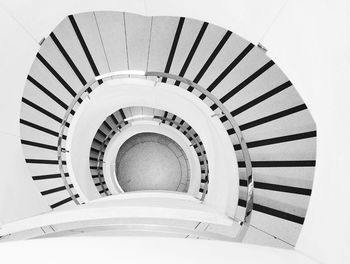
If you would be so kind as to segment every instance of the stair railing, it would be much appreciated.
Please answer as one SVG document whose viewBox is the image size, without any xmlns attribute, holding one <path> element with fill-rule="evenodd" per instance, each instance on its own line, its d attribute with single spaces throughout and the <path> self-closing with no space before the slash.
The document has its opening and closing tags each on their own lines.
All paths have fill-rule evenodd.
<svg viewBox="0 0 350 264">
<path fill-rule="evenodd" d="M 74 98 L 66 111 L 59 130 L 58 145 L 57 152 L 59 169 L 65 187 L 73 201 L 77 204 L 81 204 L 75 197 L 68 183 L 64 172 L 62 156 L 62 143 L 67 121 L 71 114 L 71 110 L 73 109 L 80 98 L 84 99 L 89 93 L 91 86 L 100 80 L 115 77 L 156 77 L 157 81 L 161 78 L 166 78 L 181 82 L 192 87 L 202 94 L 203 94 L 215 104 L 216 104 L 221 111 L 223 115 L 225 115 L 233 129 L 240 145 L 245 164 L 245 180 L 247 181 L 246 204 L 245 213 L 243 221 L 240 221 L 234 218 L 234 220 L 240 222 L 242 229 L 241 234 L 245 233 L 250 220 L 253 207 L 253 202 L 254 182 L 252 172 L 252 164 L 248 148 L 242 133 L 238 125 L 229 111 L 222 102 L 204 88 L 196 83 L 186 78 L 168 73 L 158 72 L 149 72 L 129 70 L 127 71 L 120 71 L 107 73 L 97 76 L 87 83 L 77 94 Z M 81 97 L 85 94 L 84 98 Z"/>
<path fill-rule="evenodd" d="M 184 131 L 193 139 L 194 143 L 198 146 L 200 153 L 203 158 L 204 166 L 204 179 L 206 179 L 205 184 L 202 195 L 200 199 L 202 201 L 204 201 L 207 189 L 208 189 L 208 183 L 209 175 L 208 162 L 206 154 L 205 154 L 203 149 L 200 144 L 200 143 L 193 134 L 186 129 L 183 125 L 176 121 L 168 118 L 159 116 L 155 117 L 153 116 L 148 118 L 144 116 L 142 117 L 135 118 L 131 119 L 134 121 L 139 120 L 156 120 L 167 121 L 173 123 L 179 127 Z M 107 144 L 106 143 L 110 138 L 110 136 L 114 133 L 112 132 L 117 132 L 115 128 L 109 132 L 103 140 L 100 146 L 99 152 L 97 158 L 97 174 L 98 178 L 103 190 L 103 192 L 107 194 L 107 190 L 104 187 L 102 183 L 103 183 L 101 172 L 101 163 L 103 163 L 102 153 L 106 148 Z M 127 122 L 130 122 L 130 119 L 126 120 L 121 121 L 123 122 L 118 123 L 117 130 L 118 131 L 119 130 L 120 131 L 119 127 Z"/>
</svg>

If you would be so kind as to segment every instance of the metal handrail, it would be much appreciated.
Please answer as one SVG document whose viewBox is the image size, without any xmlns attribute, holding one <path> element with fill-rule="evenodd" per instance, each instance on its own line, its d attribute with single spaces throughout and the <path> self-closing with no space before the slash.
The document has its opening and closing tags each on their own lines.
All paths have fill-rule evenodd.
<svg viewBox="0 0 350 264">
<path fill-rule="evenodd" d="M 162 117 L 162 120 L 165 120 L 171 122 L 175 124 L 181 128 L 188 133 L 191 138 L 195 141 L 195 143 L 199 148 L 201 154 L 204 160 L 204 165 L 205 173 L 205 178 L 209 179 L 208 173 L 209 174 L 208 166 L 208 162 L 207 157 L 203 150 L 200 146 L 199 142 L 194 136 L 194 135 L 182 126 L 180 123 L 168 118 Z M 200 200 L 203 202 L 208 188 L 208 179 L 205 183 L 205 186 L 203 190 L 202 196 Z"/>
<path fill-rule="evenodd" d="M 244 222 L 249 222 L 251 217 L 251 213 L 253 209 L 253 200 L 254 184 L 252 172 L 252 164 L 248 148 L 242 133 L 238 125 L 233 118 L 230 112 L 223 104 L 223 103 L 208 91 L 196 83 L 192 81 L 182 77 L 175 75 L 167 73 L 157 72 L 146 72 L 145 75 L 148 76 L 163 77 L 179 81 L 188 85 L 199 91 L 199 92 L 203 94 L 216 104 L 218 107 L 227 118 L 234 130 L 241 147 L 242 152 L 246 167 L 247 192 L 246 208 L 245 213 Z"/>
<path fill-rule="evenodd" d="M 157 119 L 166 121 L 171 122 L 178 126 L 186 132 L 193 140 L 198 147 L 201 154 L 204 159 L 204 170 L 205 178 L 209 178 L 208 175 L 208 164 L 207 160 L 206 155 L 203 150 L 200 146 L 199 142 L 194 136 L 194 135 L 185 128 L 180 123 L 168 118 L 159 116 L 160 117 L 151 117 L 147 118 L 143 116 L 143 117 L 136 118 L 142 120 L 148 120 L 146 119 L 152 120 Z M 100 170 L 100 164 L 102 153 L 103 148 L 104 150 L 105 143 L 109 138 L 112 133 L 116 130 L 114 127 L 106 136 L 101 143 L 97 159 L 97 175 L 103 190 L 106 194 L 106 190 L 103 185 Z M 202 194 L 201 201 L 204 201 L 208 184 L 208 180 L 207 182 L 206 180 L 204 190 Z M 128 120 L 124 120 L 118 124 L 117 128 L 117 131 L 121 131 L 118 127 L 119 126 L 125 123 L 130 121 L 129 118 Z M 132 119 L 135 120 L 137 119 Z"/>
<path fill-rule="evenodd" d="M 65 125 L 72 110 L 83 94 L 86 93 L 91 86 L 98 81 L 107 78 L 117 76 L 125 76 L 129 77 L 134 76 L 157 77 L 158 81 L 162 77 L 172 79 L 186 84 L 197 90 L 208 98 L 218 106 L 218 107 L 227 118 L 234 130 L 240 145 L 245 163 L 246 171 L 247 191 L 246 208 L 245 212 L 244 223 L 249 222 L 251 217 L 251 213 L 253 209 L 253 200 L 254 182 L 252 172 L 252 165 L 247 145 L 245 141 L 242 133 L 237 123 L 236 123 L 228 109 L 221 103 L 222 102 L 204 88 L 194 82 L 183 77 L 167 73 L 159 72 L 128 71 L 120 71 L 118 72 L 112 72 L 95 77 L 85 85 L 76 95 L 66 111 L 59 130 L 58 145 L 57 151 L 58 161 L 61 177 L 68 192 L 73 201 L 77 204 L 79 204 L 68 184 L 63 168 L 62 155 L 62 139 L 65 129 Z"/>
<path fill-rule="evenodd" d="M 108 139 L 111 134 L 117 130 L 118 131 L 120 131 L 118 127 L 115 127 L 118 129 L 113 128 L 106 136 L 102 142 L 102 144 L 100 146 L 99 152 L 97 158 L 97 175 L 102 188 L 103 192 L 107 194 L 107 191 L 104 186 L 102 182 L 101 173 L 100 175 L 101 158 L 102 152 L 104 145 L 105 141 Z"/>
<path fill-rule="evenodd" d="M 76 95 L 69 106 L 62 120 L 61 125 L 59 129 L 58 144 L 57 150 L 58 162 L 60 173 L 65 187 L 73 201 L 78 205 L 80 204 L 70 188 L 64 172 L 63 166 L 62 155 L 62 145 L 63 135 L 65 130 L 65 126 L 73 108 L 80 98 L 87 90 L 91 86 L 97 81 L 96 78 L 87 83 Z"/>
</svg>

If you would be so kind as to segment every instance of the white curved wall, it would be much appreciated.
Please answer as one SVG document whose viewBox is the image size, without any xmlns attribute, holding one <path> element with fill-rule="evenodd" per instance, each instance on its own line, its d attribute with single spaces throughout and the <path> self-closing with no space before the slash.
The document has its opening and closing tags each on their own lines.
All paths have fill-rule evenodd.
<svg viewBox="0 0 350 264">
<path fill-rule="evenodd" d="M 0 225 L 19 219 L 50 211 L 51 210 L 42 199 L 31 178 L 25 161 L 20 140 L 19 121 L 20 107 L 22 94 L 27 74 L 37 51 L 38 47 L 25 32 L 10 16 L 0 9 L 0 30 L 1 34 L 0 55 L 0 76 L 2 80 L 0 101 L 0 143 L 2 150 L 0 153 L 0 164 L 1 168 L 0 179 Z"/>
<path fill-rule="evenodd" d="M 310 1 L 302 3 L 298 1 L 290 1 L 266 38 L 264 43 L 269 49 L 268 53 L 284 71 L 294 84 L 310 109 L 317 126 L 317 150 L 315 178 L 310 202 L 304 225 L 296 247 L 300 251 L 325 263 L 350 263 L 350 229 L 349 190 L 350 181 L 348 165 L 350 161 L 349 149 L 350 121 L 348 102 L 350 77 L 349 73 L 350 65 L 350 40 L 348 30 L 350 23 L 350 1 Z"/>
<path fill-rule="evenodd" d="M 186 16 L 202 20 L 228 28 L 245 38 L 255 42 L 259 40 L 270 25 L 274 17 L 283 5 L 283 2 L 278 0 L 268 0 L 262 1 L 256 0 L 246 3 L 239 0 L 221 0 L 215 1 L 179 0 L 175 1 L 147 0 L 142 1 L 138 0 L 102 0 L 98 1 L 90 0 L 81 0 L 71 1 L 67 0 L 57 1 L 52 1 L 38 0 L 34 1 L 13 0 L 9 1 L 3 1 L 2 5 L 9 12 L 14 15 L 19 22 L 23 24 L 38 42 L 44 37 L 48 35 L 57 24 L 67 15 L 79 12 L 84 12 L 96 10 L 111 10 L 132 12 L 144 15 L 179 16 Z"/>
<path fill-rule="evenodd" d="M 99 237 L 68 237 L 19 241 L 15 243 L 2 243 L 2 258 L 9 259 L 15 263 L 21 263 L 26 259 L 35 259 L 38 264 L 47 263 L 47 258 L 54 256 L 53 263 L 57 264 L 66 262 L 69 255 L 71 263 L 97 263 L 103 261 L 108 262 L 117 258 L 119 262 L 126 264 L 142 263 L 145 264 L 161 264 L 165 263 L 174 264 L 181 263 L 185 264 L 200 263 L 211 263 L 230 264 L 235 262 L 248 264 L 265 263 L 278 264 L 282 263 L 287 264 L 315 264 L 318 263 L 294 251 L 271 248 L 240 243 L 230 243 L 219 241 L 192 239 L 164 238 L 146 237 L 110 237 L 103 236 Z M 57 254 L 57 246 L 66 254 Z M 20 246 L 22 254 L 17 254 Z M 42 257 L 38 258 L 39 253 Z M 45 249 L 44 253 L 41 249 Z M 118 253 L 116 257 L 116 250 Z"/>
</svg>

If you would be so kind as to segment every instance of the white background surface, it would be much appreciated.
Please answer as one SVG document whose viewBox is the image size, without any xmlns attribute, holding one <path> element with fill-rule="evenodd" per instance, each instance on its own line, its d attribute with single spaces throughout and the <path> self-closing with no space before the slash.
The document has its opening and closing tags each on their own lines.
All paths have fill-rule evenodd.
<svg viewBox="0 0 350 264">
<path fill-rule="evenodd" d="M 317 123 L 318 135 L 318 143 L 316 176 L 310 205 L 303 230 L 297 245 L 297 249 L 326 263 L 350 263 L 350 221 L 348 188 L 350 183 L 348 168 L 350 162 L 348 138 L 350 134 L 349 116 L 350 50 L 350 2 L 346 0 L 293 0 L 289 1 L 277 19 L 273 19 L 285 1 L 274 0 L 258 1 L 223 0 L 209 1 L 184 0 L 170 1 L 142 0 L 114 1 L 55 1 L 39 0 L 35 1 L 1 0 L 1 4 L 8 12 L 0 11 L 1 47 L 0 75 L 2 79 L 1 91 L 8 95 L 0 97 L 0 119 L 5 126 L 1 126 L 1 143 L 5 149 L 19 143 L 5 134 L 17 135 L 17 119 L 10 117 L 8 109 L 14 109 L 13 114 L 18 115 L 20 97 L 26 75 L 34 56 L 37 47 L 34 40 L 38 41 L 50 31 L 65 15 L 79 11 L 102 10 L 122 10 L 151 15 L 158 14 L 201 18 L 228 28 L 255 43 L 260 40 L 268 49 L 268 55 L 280 66 L 295 85 L 310 109 Z M 117 240 L 82 240 L 78 242 L 69 239 L 51 244 L 46 240 L 29 241 L 13 244 L 3 244 L 0 248 L 2 262 L 9 263 L 31 259 L 37 263 L 83 262 L 120 261 L 124 263 L 231 263 L 238 260 L 246 261 L 259 259 L 261 263 L 279 263 L 291 260 L 291 263 L 308 263 L 296 260 L 292 256 L 269 252 L 269 257 L 262 258 L 255 249 L 242 251 L 243 245 L 225 245 L 205 247 L 199 243 L 177 242 L 170 241 L 156 244 L 152 240 L 142 241 L 133 239 L 128 242 Z M 13 201 L 11 218 L 19 217 L 27 200 L 15 196 L 16 191 L 26 197 L 26 189 L 14 189 L 21 177 L 9 169 L 1 174 L 1 183 L 0 200 Z M 1 161 L 7 164 L 15 158 L 2 150 Z M 12 14 L 32 35 L 34 39 L 7 13 Z M 10 209 L 1 205 L 0 216 Z M 43 211 L 45 206 L 37 205 L 36 212 Z M 274 21 L 271 30 L 266 31 Z"/>
<path fill-rule="evenodd" d="M 28 256 L 32 263 L 48 263 L 52 264 L 73 263 L 99 263 L 103 262 L 107 263 L 138 264 L 176 264 L 183 263 L 190 264 L 205 263 L 230 264 L 234 263 L 255 264 L 259 263 L 266 264 L 280 263 L 287 264 L 315 264 L 316 262 L 294 251 L 243 244 L 236 243 L 193 239 L 123 237 L 83 237 L 81 238 L 54 238 L 31 240 L 16 242 L 10 242 L 2 244 L 2 250 L 9 259 L 3 263 L 28 263 Z"/>
</svg>

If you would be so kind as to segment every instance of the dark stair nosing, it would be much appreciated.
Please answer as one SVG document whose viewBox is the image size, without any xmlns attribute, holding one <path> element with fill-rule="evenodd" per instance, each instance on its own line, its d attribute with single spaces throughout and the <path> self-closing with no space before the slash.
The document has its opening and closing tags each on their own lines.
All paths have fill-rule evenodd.
<svg viewBox="0 0 350 264">
<path fill-rule="evenodd" d="M 70 66 L 82 84 L 82 85 L 86 85 L 87 82 L 76 66 L 73 61 L 70 57 L 66 51 L 63 46 L 53 32 L 51 32 L 50 35 L 51 38 L 59 50 Z"/>
<path fill-rule="evenodd" d="M 221 103 L 224 103 L 240 91 L 245 87 L 256 79 L 264 73 L 274 65 L 274 62 L 271 60 L 268 62 L 251 75 L 239 84 L 225 95 L 220 99 Z"/>
<path fill-rule="evenodd" d="M 203 22 L 202 26 L 194 42 L 186 59 L 180 71 L 179 76 L 182 77 L 184 76 L 186 72 L 199 45 L 201 41 L 208 26 L 208 24 L 207 22 Z M 180 81 L 177 80 L 174 85 L 179 87 Z"/>
<path fill-rule="evenodd" d="M 50 72 L 60 83 L 71 95 L 73 97 L 75 97 L 77 95 L 73 88 L 63 79 L 60 75 L 45 59 L 39 52 L 36 56 L 39 60 Z M 79 103 L 83 102 L 82 101 L 79 97 Z"/>
<path fill-rule="evenodd" d="M 68 109 L 68 105 L 65 103 L 55 95 L 48 90 L 41 84 L 31 76 L 29 74 L 27 77 L 27 80 L 31 82 L 34 85 L 40 90 L 53 100 L 64 109 L 66 110 Z M 73 116 L 75 113 L 75 112 L 72 108 L 71 113 Z"/>
<path fill-rule="evenodd" d="M 310 138 L 316 137 L 317 135 L 316 131 L 310 131 L 306 132 L 294 134 L 283 136 L 265 139 L 248 142 L 247 141 L 247 146 L 248 148 L 252 148 L 282 143 L 300 140 Z M 237 144 L 235 145 L 234 146 L 235 150 L 239 150 L 241 149 L 241 145 Z"/>
<path fill-rule="evenodd" d="M 212 63 L 223 47 L 227 41 L 230 37 L 232 33 L 231 31 L 226 31 L 226 32 L 214 50 L 205 63 L 199 72 L 196 76 L 193 81 L 194 83 L 198 83 L 205 73 Z M 190 92 L 192 92 L 194 88 L 191 85 L 187 90 Z"/>
<path fill-rule="evenodd" d="M 249 43 L 233 61 L 226 67 L 224 71 L 222 71 L 218 77 L 208 86 L 207 90 L 208 92 L 212 92 L 217 86 L 220 82 L 224 80 L 229 73 L 239 64 L 250 51 L 254 48 L 254 44 L 250 43 Z M 203 93 L 199 98 L 203 101 L 206 97 Z"/>
<path fill-rule="evenodd" d="M 61 191 L 66 190 L 66 187 L 65 186 L 62 186 L 58 187 L 47 190 L 41 192 L 42 195 L 46 195 Z M 69 184 L 69 188 L 73 188 L 73 185 L 71 184 Z"/>
<path fill-rule="evenodd" d="M 54 179 L 63 177 L 60 175 L 62 174 L 51 174 L 47 175 L 44 175 L 32 176 L 32 179 L 35 180 L 43 180 Z M 69 174 L 67 173 L 63 174 L 66 176 L 64 177 L 69 177 Z"/>
<path fill-rule="evenodd" d="M 24 160 L 28 163 L 35 164 L 58 164 L 58 160 L 54 160 L 38 159 L 26 159 Z M 66 161 L 62 161 L 62 164 L 65 165 L 66 165 Z"/>
<path fill-rule="evenodd" d="M 54 209 L 73 200 L 72 197 L 69 197 L 65 199 L 58 202 L 49 206 L 53 209 Z M 77 194 L 74 195 L 75 198 L 79 198 L 79 195 Z"/>
<path fill-rule="evenodd" d="M 22 124 L 30 127 L 43 132 L 54 136 L 57 137 L 59 136 L 58 132 L 54 131 L 42 126 L 36 124 L 23 119 L 20 119 L 20 123 Z M 65 141 L 66 139 L 66 135 L 62 135 L 62 137 Z"/>
<path fill-rule="evenodd" d="M 244 124 L 239 126 L 240 130 L 243 131 L 269 122 L 285 117 L 299 112 L 307 109 L 306 105 L 305 104 L 301 104 L 301 105 L 296 106 L 270 115 Z M 227 133 L 230 135 L 234 134 L 235 132 L 233 128 L 227 130 Z"/>
<path fill-rule="evenodd" d="M 46 144 L 35 142 L 21 139 L 21 144 L 32 146 L 36 147 L 41 148 L 57 151 L 57 146 L 54 146 Z"/>
<path fill-rule="evenodd" d="M 253 203 L 253 211 L 257 211 L 262 213 L 286 220 L 296 223 L 303 225 L 305 218 L 278 210 L 273 208 L 258 204 Z M 242 207 L 246 207 L 246 201 L 239 198 L 238 205 Z"/>
<path fill-rule="evenodd" d="M 166 65 L 164 71 L 164 73 L 169 73 L 173 60 L 181 33 L 185 19 L 184 17 L 180 17 L 179 20 L 178 24 L 174 37 L 170 51 Z M 163 76 L 162 81 L 162 82 L 166 82 L 167 78 Z"/>
<path fill-rule="evenodd" d="M 47 116 L 61 124 L 63 121 L 63 120 L 50 112 L 34 103 L 27 99 L 23 97 L 22 98 L 22 102 L 26 104 L 36 110 Z M 67 122 L 65 122 L 65 126 L 68 127 L 69 127 L 70 124 Z"/>
<path fill-rule="evenodd" d="M 281 160 L 277 161 L 252 161 L 252 167 L 260 167 L 264 168 L 279 167 L 313 167 L 316 165 L 316 161 L 314 160 Z M 241 168 L 247 167 L 246 166 L 244 161 L 243 161 L 238 161 L 238 167 Z"/>
<path fill-rule="evenodd" d="M 261 189 L 273 191 L 290 193 L 302 195 L 310 196 L 312 191 L 311 189 L 304 188 L 277 184 L 254 181 L 254 188 L 257 189 Z M 246 187 L 247 185 L 247 181 L 242 179 L 240 181 L 240 186 Z"/>
<path fill-rule="evenodd" d="M 74 30 L 77 37 L 86 56 L 95 76 L 99 76 L 100 74 L 95 63 L 91 54 L 84 39 L 75 19 L 73 15 L 69 15 L 68 17 Z M 104 82 L 102 80 L 98 80 L 98 83 L 101 84 Z"/>
</svg>

